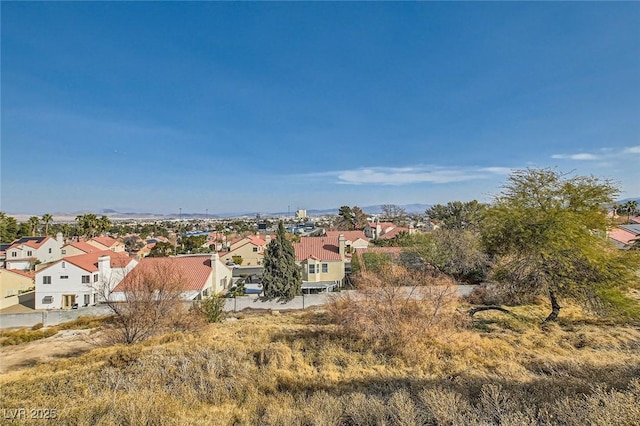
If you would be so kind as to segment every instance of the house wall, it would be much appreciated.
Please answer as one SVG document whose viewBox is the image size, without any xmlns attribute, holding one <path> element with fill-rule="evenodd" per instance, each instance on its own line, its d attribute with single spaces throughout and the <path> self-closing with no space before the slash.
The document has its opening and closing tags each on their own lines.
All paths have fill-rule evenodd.
<svg viewBox="0 0 640 426">
<path fill-rule="evenodd" d="M 30 269 L 32 260 L 37 260 L 41 263 L 49 263 L 60 259 L 62 242 L 53 238 L 49 238 L 38 248 L 33 248 L 23 244 L 20 247 L 16 247 L 6 250 L 6 265 L 7 269 L 17 269 L 26 270 Z"/>
<path fill-rule="evenodd" d="M 66 245 L 61 248 L 61 256 L 67 257 L 86 254 L 87 253 L 77 248 L 70 245 Z"/>
<path fill-rule="evenodd" d="M 19 303 L 18 295 L 21 291 L 23 292 L 34 286 L 34 279 L 3 269 L 0 269 L 0 310 Z"/>
<path fill-rule="evenodd" d="M 226 267 L 224 262 L 215 254 L 214 254 L 211 261 L 212 267 L 211 281 L 212 283 L 211 291 L 214 293 L 221 293 L 230 287 L 232 280 L 232 271 Z"/>
<path fill-rule="evenodd" d="M 310 258 L 300 263 L 303 271 L 303 280 L 306 281 L 316 282 L 325 281 L 342 281 L 345 276 L 345 269 L 344 262 L 340 261 L 321 261 Z M 310 273 L 309 264 L 313 264 L 315 273 Z M 327 264 L 327 272 L 322 272 L 322 265 Z"/>
<path fill-rule="evenodd" d="M 242 262 L 242 266 L 252 266 L 261 265 L 263 260 L 263 252 L 262 248 L 251 243 L 248 243 L 240 247 L 227 253 L 220 254 L 220 259 L 225 263 L 232 261 L 232 257 L 235 255 L 241 256 L 243 260 Z M 254 252 L 254 248 L 258 250 Z"/>
<path fill-rule="evenodd" d="M 86 271 L 68 262 L 62 260 L 47 268 L 36 273 L 36 282 L 35 309 L 59 309 L 63 308 L 63 295 L 75 295 L 75 301 L 80 307 L 85 305 L 85 295 L 89 295 L 89 301 L 88 305 L 94 305 L 97 301 L 97 287 L 99 283 L 99 273 Z M 83 284 L 81 278 L 86 275 L 90 276 L 88 284 Z M 44 284 L 45 277 L 50 277 L 51 284 Z M 50 296 L 50 302 L 44 299 Z"/>
</svg>

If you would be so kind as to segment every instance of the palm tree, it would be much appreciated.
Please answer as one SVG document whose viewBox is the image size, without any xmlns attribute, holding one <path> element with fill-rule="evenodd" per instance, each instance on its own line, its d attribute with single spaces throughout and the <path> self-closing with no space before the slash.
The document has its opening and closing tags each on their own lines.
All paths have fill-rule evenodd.
<svg viewBox="0 0 640 426">
<path fill-rule="evenodd" d="M 95 232 L 98 224 L 98 217 L 94 214 L 83 214 L 85 215 L 80 215 L 75 218 L 78 223 L 78 227 L 81 234 L 86 237 L 91 238 L 95 236 Z"/>
<path fill-rule="evenodd" d="M 31 236 L 35 236 L 38 230 L 38 227 L 40 223 L 40 219 L 36 216 L 33 216 L 29 218 L 28 222 L 30 226 L 31 232 Z"/>
<path fill-rule="evenodd" d="M 42 216 L 42 223 L 43 223 L 45 227 L 44 234 L 47 235 L 48 235 L 48 228 L 53 219 L 52 215 L 47 213 Z"/>
<path fill-rule="evenodd" d="M 105 215 L 104 214 L 101 218 L 97 219 L 96 223 L 97 229 L 99 234 L 102 234 L 108 230 L 111 226 L 111 222 L 109 218 Z"/>
<path fill-rule="evenodd" d="M 629 200 L 631 201 L 628 201 L 622 206 L 624 210 L 628 214 L 627 223 L 630 223 L 630 219 L 631 215 L 635 214 L 636 211 L 638 207 L 638 203 L 634 200 Z"/>
</svg>

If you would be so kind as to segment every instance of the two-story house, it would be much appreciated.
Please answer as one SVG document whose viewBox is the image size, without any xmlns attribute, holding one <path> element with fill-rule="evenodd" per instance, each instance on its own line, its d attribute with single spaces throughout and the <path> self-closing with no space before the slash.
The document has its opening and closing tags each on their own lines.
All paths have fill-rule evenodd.
<svg viewBox="0 0 640 426">
<path fill-rule="evenodd" d="M 231 242 L 229 251 L 223 251 L 218 253 L 221 259 L 224 263 L 229 264 L 233 262 L 233 256 L 239 256 L 242 260 L 241 266 L 253 266 L 262 265 L 264 255 L 264 251 L 271 239 L 271 235 L 266 235 L 266 241 L 257 236 L 250 236 L 241 238 Z"/>
<path fill-rule="evenodd" d="M 99 302 L 101 295 L 108 291 L 105 286 L 112 290 L 136 265 L 137 261 L 124 253 L 116 253 L 109 250 L 104 250 L 80 255 L 65 257 L 43 268 L 36 272 L 35 287 L 35 309 L 66 309 L 90 306 Z"/>
<path fill-rule="evenodd" d="M 345 277 L 346 250 L 344 234 L 341 234 L 337 237 L 302 237 L 299 243 L 293 243 L 295 253 L 296 263 L 301 266 L 303 283 L 302 288 L 303 292 L 320 291 L 329 291 L 334 288 L 341 285 Z"/>
<path fill-rule="evenodd" d="M 5 259 L 6 269 L 10 269 L 29 270 L 34 268 L 35 264 L 40 263 L 47 263 L 55 261 L 61 258 L 61 248 L 63 244 L 63 238 L 62 233 L 58 233 L 56 238 L 48 237 L 23 237 L 13 242 L 5 251 L 6 261 Z"/>
<path fill-rule="evenodd" d="M 105 236 L 98 237 L 94 237 L 87 241 L 87 243 L 96 247 L 102 250 L 109 250 L 118 253 L 125 252 L 125 244 L 111 237 Z"/>
</svg>

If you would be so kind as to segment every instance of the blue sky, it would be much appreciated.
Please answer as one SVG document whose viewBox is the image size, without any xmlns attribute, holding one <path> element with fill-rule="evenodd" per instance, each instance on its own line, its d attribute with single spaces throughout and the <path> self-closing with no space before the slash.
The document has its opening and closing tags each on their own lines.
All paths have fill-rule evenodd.
<svg viewBox="0 0 640 426">
<path fill-rule="evenodd" d="M 491 200 L 513 168 L 549 167 L 618 180 L 624 198 L 640 195 L 640 3 L 218 3 L 122 2 L 1 3 L 1 114 L 1 210 L 12 213 L 68 212 L 112 208 L 123 211 L 178 212 L 281 211 L 385 203 L 443 203 L 454 200 Z"/>
</svg>

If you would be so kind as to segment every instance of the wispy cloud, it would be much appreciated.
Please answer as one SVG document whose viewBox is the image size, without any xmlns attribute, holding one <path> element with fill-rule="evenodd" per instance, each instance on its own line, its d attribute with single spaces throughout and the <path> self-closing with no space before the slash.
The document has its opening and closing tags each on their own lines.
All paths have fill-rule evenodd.
<svg viewBox="0 0 640 426">
<path fill-rule="evenodd" d="M 349 185 L 405 185 L 423 183 L 441 184 L 491 178 L 495 176 L 508 174 L 512 169 L 501 167 L 472 167 L 468 168 L 462 167 L 422 166 L 408 166 L 404 167 L 365 167 L 348 170 L 334 171 L 307 174 L 302 176 L 309 178 L 333 178 L 335 183 Z"/>
<path fill-rule="evenodd" d="M 551 158 L 556 159 L 581 160 L 592 161 L 601 159 L 601 156 L 596 155 L 587 153 L 580 153 L 578 154 L 556 154 L 551 156 Z"/>
<path fill-rule="evenodd" d="M 633 154 L 640 154 L 640 146 L 633 146 L 616 150 L 611 148 L 602 148 L 598 154 L 590 153 L 561 154 L 555 154 L 550 157 L 554 159 L 582 161 L 598 161 L 609 160 L 623 156 Z"/>
</svg>

